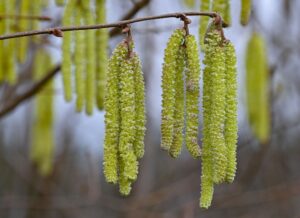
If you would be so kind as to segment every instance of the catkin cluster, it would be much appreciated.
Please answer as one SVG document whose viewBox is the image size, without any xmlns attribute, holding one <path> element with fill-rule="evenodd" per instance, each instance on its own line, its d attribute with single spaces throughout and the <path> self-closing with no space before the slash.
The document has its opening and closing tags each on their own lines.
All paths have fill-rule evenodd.
<svg viewBox="0 0 300 218">
<path fill-rule="evenodd" d="M 53 165 L 54 141 L 53 120 L 54 116 L 53 105 L 53 83 L 51 80 L 37 95 L 35 99 L 34 116 L 33 122 L 32 137 L 32 145 L 31 149 L 30 156 L 32 160 L 36 165 L 38 170 L 41 175 L 45 176 L 49 175 L 52 171 Z M 35 79 L 39 79 L 44 75 L 40 73 L 46 72 L 51 69 L 51 56 L 43 49 L 41 49 L 36 52 L 35 57 L 34 75 Z"/>
<path fill-rule="evenodd" d="M 99 30 L 96 32 L 92 30 L 85 31 L 67 32 L 64 35 L 62 49 L 62 71 L 65 101 L 71 101 L 73 93 L 73 74 L 75 74 L 74 83 L 75 83 L 76 101 L 76 108 L 79 113 L 85 108 L 86 114 L 92 115 L 96 102 L 99 109 L 103 110 L 104 92 L 105 82 L 106 78 L 105 73 L 107 69 L 107 52 L 108 34 L 106 30 Z M 68 1 L 65 7 L 63 19 L 63 26 L 80 25 L 90 25 L 96 23 L 105 23 L 105 0 L 99 0 L 95 1 L 87 0 L 86 1 L 81 0 L 77 1 Z"/>
<path fill-rule="evenodd" d="M 108 70 L 105 101 L 104 105 L 106 113 L 105 116 L 105 132 L 104 153 L 103 168 L 106 181 L 114 184 L 119 183 L 119 189 L 121 194 L 126 195 L 130 193 L 132 183 L 137 179 L 138 169 L 138 161 L 144 154 L 144 144 L 145 124 L 146 120 L 145 115 L 145 95 L 143 75 L 140 60 L 136 53 L 132 52 L 133 42 L 123 41 L 115 49 L 108 63 Z"/>
<path fill-rule="evenodd" d="M 5 82 L 12 84 L 16 82 L 17 74 L 17 65 L 22 64 L 26 61 L 28 48 L 29 43 L 31 39 L 27 37 L 25 37 L 17 40 L 15 39 L 0 41 L 0 83 Z M 19 14 L 24 16 L 29 15 L 40 15 L 41 10 L 42 6 L 41 0 L 37 0 L 33 5 L 30 0 L 26 0 L 20 1 L 17 6 L 14 1 L 8 0 L 2 0 L 0 3 L 0 15 L 17 15 Z M 39 21 L 35 20 L 11 18 L 9 19 L 0 19 L 0 34 L 7 34 L 15 32 L 16 30 L 21 31 L 26 31 L 32 29 L 38 29 Z"/>
<path fill-rule="evenodd" d="M 177 157 L 180 153 L 182 145 L 185 141 L 186 146 L 190 153 L 195 158 L 200 157 L 200 148 L 197 142 L 199 118 L 198 119 L 199 111 L 198 107 L 199 103 L 199 87 L 200 71 L 199 56 L 196 39 L 191 35 L 187 35 L 185 29 L 176 29 L 170 38 L 165 51 L 162 78 L 162 109 L 161 132 L 161 147 L 169 152 L 172 157 Z"/>
<path fill-rule="evenodd" d="M 219 184 L 225 181 L 232 182 L 234 178 L 236 169 L 236 156 L 237 130 L 237 99 L 236 60 L 235 51 L 231 42 L 223 39 L 219 31 L 215 28 L 211 28 L 206 34 L 205 43 L 205 58 L 203 62 L 206 65 L 203 73 L 203 129 L 202 162 L 201 193 L 200 206 L 207 209 L 211 204 L 215 184 Z"/>
<path fill-rule="evenodd" d="M 269 78 L 268 67 L 265 44 L 264 39 L 257 33 L 253 33 L 253 34 L 248 43 L 247 51 L 246 56 L 246 85 L 247 95 L 248 115 L 248 119 L 252 130 L 254 134 L 259 140 L 262 144 L 268 142 L 270 135 L 270 118 L 269 99 L 268 88 L 269 90 L 268 82 Z"/>
</svg>

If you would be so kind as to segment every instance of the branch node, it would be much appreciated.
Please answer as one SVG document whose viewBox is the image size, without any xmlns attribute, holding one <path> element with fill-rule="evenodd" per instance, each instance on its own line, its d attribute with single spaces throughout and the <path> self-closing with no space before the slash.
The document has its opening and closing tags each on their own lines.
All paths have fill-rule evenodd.
<svg viewBox="0 0 300 218">
<path fill-rule="evenodd" d="M 63 37 L 63 33 L 60 29 L 56 28 L 55 28 L 51 31 L 51 35 L 52 34 L 57 37 Z"/>
</svg>

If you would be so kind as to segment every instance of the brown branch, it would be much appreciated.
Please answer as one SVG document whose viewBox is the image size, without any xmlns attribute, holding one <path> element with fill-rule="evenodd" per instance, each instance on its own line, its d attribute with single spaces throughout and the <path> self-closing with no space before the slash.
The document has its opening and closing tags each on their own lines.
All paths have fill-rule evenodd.
<svg viewBox="0 0 300 218">
<path fill-rule="evenodd" d="M 52 19 L 50 17 L 44 16 L 27 15 L 18 15 L 2 14 L 4 15 L 0 15 L 0 20 L 3 19 L 23 19 L 34 20 L 47 21 L 51 21 Z"/>
<path fill-rule="evenodd" d="M 129 24 L 140 22 L 152 20 L 171 18 L 181 18 L 184 16 L 207 16 L 213 18 L 220 17 L 217 13 L 213 12 L 185 12 L 181 13 L 172 13 L 155 16 L 142 17 L 140 18 L 125 20 L 113 23 L 106 24 L 86 25 L 80 26 L 62 27 L 50 28 L 42 30 L 31 31 L 25 32 L 19 32 L 17 33 L 0 36 L 0 40 L 30 36 L 48 34 L 53 34 L 57 36 L 56 32 L 63 32 L 74 31 L 99 29 L 116 27 L 119 28 Z"/>
<path fill-rule="evenodd" d="M 62 66 L 57 66 L 50 71 L 40 80 L 36 83 L 28 90 L 24 93 L 20 95 L 15 97 L 13 100 L 8 102 L 4 107 L 0 108 L 0 117 L 2 117 L 10 112 L 14 109 L 21 103 L 26 100 L 30 98 L 40 91 L 45 84 L 50 80 L 60 71 L 61 67 Z"/>
</svg>

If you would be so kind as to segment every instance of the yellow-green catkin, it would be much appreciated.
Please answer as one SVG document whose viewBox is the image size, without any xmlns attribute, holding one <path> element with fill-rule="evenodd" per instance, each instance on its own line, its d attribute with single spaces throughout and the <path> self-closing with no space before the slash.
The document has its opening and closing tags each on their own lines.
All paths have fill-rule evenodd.
<svg viewBox="0 0 300 218">
<path fill-rule="evenodd" d="M 18 39 L 18 48 L 17 57 L 19 62 L 22 63 L 26 60 L 29 43 L 29 39 L 28 37 L 25 37 Z M 20 2 L 20 14 L 23 15 L 28 15 L 31 13 L 30 10 L 31 1 L 29 0 L 23 0 L 21 1 Z M 28 31 L 30 27 L 30 20 L 26 19 L 21 19 L 16 23 L 18 24 L 18 28 L 22 31 Z"/>
<path fill-rule="evenodd" d="M 185 89 L 184 84 L 185 77 L 184 72 L 185 66 L 186 52 L 184 46 L 185 45 L 181 45 L 179 50 L 178 51 L 176 61 L 177 61 L 176 65 L 175 86 L 175 97 L 176 95 L 175 101 L 174 122 L 173 126 L 174 130 L 173 135 L 173 139 L 169 152 L 170 156 L 176 158 L 181 152 L 182 147 L 184 138 L 183 136 L 184 124 L 184 110 L 185 105 L 184 98 Z"/>
<path fill-rule="evenodd" d="M 225 78 L 226 84 L 226 95 L 225 124 L 225 128 L 224 132 L 227 154 L 227 164 L 226 177 L 226 181 L 231 183 L 234 179 L 236 171 L 236 166 L 237 164 L 236 157 L 238 125 L 237 118 L 237 75 L 236 62 L 237 62 L 236 58 L 235 49 L 233 45 L 229 40 L 225 44 L 225 52 L 226 58 L 225 62 L 226 66 L 226 74 Z"/>
<path fill-rule="evenodd" d="M 104 174 L 107 182 L 116 184 L 118 181 L 118 168 L 121 163 L 119 163 L 120 159 L 118 156 L 119 142 L 121 128 L 120 99 L 120 67 L 121 63 L 125 58 L 127 54 L 127 49 L 126 44 L 122 41 L 115 49 L 108 63 L 108 69 L 106 89 L 105 100 L 104 104 L 105 110 L 105 129 L 104 152 L 104 158 L 103 162 Z M 123 177 L 123 184 L 125 179 Z M 119 168 L 123 168 L 123 166 Z"/>
<path fill-rule="evenodd" d="M 4 50 L 4 41 L 2 40 L 0 40 L 0 84 L 4 81 L 5 77 L 4 65 L 5 61 L 4 56 L 5 55 Z M 6 20 L 4 19 L 0 19 L 0 35 L 2 35 L 6 32 L 5 29 L 6 28 L 5 24 Z M 4 14 L 6 10 L 5 7 L 5 1 L 0 1 L 0 14 Z"/>
<path fill-rule="evenodd" d="M 226 174 L 227 159 L 226 154 L 226 148 L 224 134 L 225 110 L 226 101 L 225 100 L 225 93 L 226 89 L 225 80 L 225 54 L 224 49 L 222 43 L 222 38 L 217 30 L 212 30 L 207 36 L 208 44 L 206 45 L 211 47 L 211 54 L 207 53 L 211 56 L 212 63 L 211 68 L 211 80 L 212 84 L 210 96 L 211 97 L 210 104 L 211 102 L 210 128 L 209 126 L 211 139 L 210 142 L 212 147 L 213 153 L 213 160 L 214 166 L 213 179 L 214 183 L 220 183 L 224 181 Z"/>
<path fill-rule="evenodd" d="M 16 52 L 17 50 L 16 39 L 9 39 L 11 40 L 4 41 L 4 51 L 5 55 L 3 67 L 4 67 L 4 72 L 5 82 L 6 80 L 9 84 L 13 84 L 15 83 L 17 78 L 16 69 Z M 15 11 L 16 3 L 15 5 L 16 2 L 10 0 L 6 0 L 5 3 L 6 10 L 7 14 L 15 14 L 16 10 Z M 13 28 L 15 24 L 15 19 L 7 19 L 5 23 L 6 25 L 5 29 L 6 33 L 10 33 L 14 31 Z"/>
<path fill-rule="evenodd" d="M 241 0 L 241 6 L 240 19 L 240 23 L 243 25 L 247 25 L 249 21 L 251 13 L 252 5 L 252 0 Z"/>
<path fill-rule="evenodd" d="M 63 36 L 62 49 L 62 74 L 64 93 L 64 97 L 67 102 L 71 101 L 72 99 L 72 53 L 73 55 L 72 48 L 72 32 L 65 32 Z M 63 26 L 71 26 L 73 23 L 73 18 L 75 3 L 75 1 L 68 1 L 64 11 L 63 18 L 62 20 Z"/>
<path fill-rule="evenodd" d="M 96 31 L 96 65 L 97 63 L 96 70 L 96 84 L 97 106 L 99 110 L 103 110 L 104 99 L 105 91 L 106 76 L 107 66 L 107 62 L 108 56 L 107 58 L 108 44 L 108 30 L 104 28 Z M 104 0 L 96 0 L 96 23 L 100 24 L 106 22 L 106 1 Z"/>
<path fill-rule="evenodd" d="M 208 24 L 210 18 L 206 16 L 200 16 L 199 25 L 199 38 L 201 50 L 204 50 L 204 38 Z M 201 0 L 200 7 L 200 11 L 206 12 L 204 11 L 210 11 L 211 7 L 211 0 Z"/>
<path fill-rule="evenodd" d="M 35 112 L 32 136 L 31 159 L 37 166 L 38 171 L 44 176 L 48 175 L 52 172 L 53 166 L 54 145 L 53 122 L 53 84 L 51 80 L 36 97 L 35 102 Z M 47 69 L 51 69 L 51 62 L 50 57 L 44 50 L 36 52 L 35 60 L 34 77 L 39 80 L 43 75 L 42 73 Z"/>
<path fill-rule="evenodd" d="M 189 7 L 190 8 L 194 8 L 196 4 L 196 1 L 194 0 L 184 0 L 185 5 Z"/>
<path fill-rule="evenodd" d="M 134 76 L 135 90 L 135 127 L 136 131 L 135 136 L 135 140 L 133 145 L 135 154 L 138 159 L 142 158 L 144 154 L 144 143 L 146 119 L 145 95 L 145 87 L 143 74 L 142 69 L 141 62 L 137 54 L 133 53 Z"/>
<path fill-rule="evenodd" d="M 187 56 L 186 65 L 186 123 L 186 146 L 193 158 L 198 158 L 201 154 L 200 148 L 197 141 L 199 121 L 199 94 L 200 90 L 199 86 L 200 74 L 200 70 L 199 53 L 196 40 L 193 35 L 188 35 L 186 38 L 186 58 Z"/>
<path fill-rule="evenodd" d="M 65 4 L 65 0 L 55 0 L 56 5 L 59 6 L 63 6 Z"/>
<path fill-rule="evenodd" d="M 37 0 L 33 3 L 35 4 L 31 4 L 31 11 L 33 15 L 37 16 L 41 16 L 42 8 L 43 4 L 42 6 L 42 0 Z M 31 25 L 31 29 L 39 29 L 40 21 L 36 19 L 34 20 L 32 20 Z"/>
<path fill-rule="evenodd" d="M 81 112 L 83 110 L 85 103 L 85 72 L 84 61 L 86 57 L 85 54 L 85 35 L 84 31 L 77 31 L 74 33 L 75 41 L 74 55 L 75 77 L 75 81 L 76 103 L 76 108 L 77 112 Z M 83 9 L 80 4 L 76 4 L 75 17 L 74 21 L 75 25 L 80 25 L 82 24 L 82 20 L 83 14 L 82 9 Z"/>
<path fill-rule="evenodd" d="M 254 134 L 259 140 L 262 143 L 267 143 L 269 139 L 270 135 L 270 115 L 268 85 L 269 79 L 268 64 L 266 51 L 265 42 L 261 35 L 254 33 L 248 43 L 247 51 L 246 56 L 246 68 L 247 72 L 246 77 L 247 102 L 248 106 L 248 117 L 251 128 Z"/>
<path fill-rule="evenodd" d="M 96 73 L 96 61 L 95 40 L 95 31 L 93 30 L 92 30 L 85 31 L 86 55 L 86 59 L 85 57 L 86 65 L 86 84 L 85 88 L 86 102 L 86 112 L 88 115 L 92 115 L 94 107 L 95 101 Z M 81 2 L 84 3 L 84 23 L 87 25 L 91 25 L 95 23 L 94 13 L 92 10 L 92 6 L 90 0 L 86 0 Z"/>
<path fill-rule="evenodd" d="M 224 50 L 222 46 L 222 39 L 218 30 L 213 28 L 207 32 L 205 42 L 205 58 L 203 62 L 205 65 L 203 83 L 204 81 L 203 94 L 203 129 L 202 162 L 201 192 L 200 207 L 207 208 L 211 205 L 212 197 L 213 197 L 214 183 L 221 183 L 225 178 L 226 174 L 227 162 L 225 141 L 224 134 L 225 110 L 225 93 L 226 89 L 225 80 L 225 57 Z"/>
<path fill-rule="evenodd" d="M 161 118 L 162 116 L 161 125 L 161 147 L 166 150 L 170 149 L 173 139 L 174 125 L 175 97 L 175 81 L 177 66 L 177 57 L 178 51 L 184 40 L 185 31 L 181 29 L 177 29 L 171 36 L 168 42 L 165 50 L 164 59 L 162 78 L 162 109 Z"/>
<path fill-rule="evenodd" d="M 225 23 L 229 25 L 231 23 L 230 6 L 230 0 L 213 0 L 212 5 L 212 10 L 215 12 L 219 13 L 222 17 Z"/>
<path fill-rule="evenodd" d="M 135 181 L 137 177 L 138 170 L 138 166 L 137 157 L 135 156 L 134 147 L 136 129 L 135 128 L 135 113 L 136 109 L 135 100 L 135 69 L 134 62 L 133 58 L 129 57 L 122 61 L 120 69 L 120 105 L 121 125 L 121 129 L 119 145 L 119 151 L 120 157 L 124 163 L 124 176 L 131 181 Z"/>
</svg>

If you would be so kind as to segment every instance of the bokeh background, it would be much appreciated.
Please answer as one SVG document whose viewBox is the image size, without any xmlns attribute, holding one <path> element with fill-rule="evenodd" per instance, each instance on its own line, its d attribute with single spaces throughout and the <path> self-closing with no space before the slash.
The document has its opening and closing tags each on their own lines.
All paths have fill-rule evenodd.
<svg viewBox="0 0 300 218">
<path fill-rule="evenodd" d="M 129 197 L 121 197 L 117 187 L 106 183 L 102 171 L 103 138 L 104 130 L 104 113 L 97 111 L 92 117 L 75 113 L 74 103 L 65 103 L 63 99 L 61 79 L 60 75 L 55 76 L 55 152 L 53 173 L 47 177 L 40 176 L 29 157 L 31 142 L 33 99 L 27 100 L 10 113 L 0 117 L 0 218 L 52 218 L 56 217 L 67 218 L 116 218 L 120 217 L 141 218 L 189 218 L 196 217 L 215 218 L 219 217 L 260 218 L 300 218 L 300 210 L 300 67 L 300 0 L 253 0 L 253 14 L 250 24 L 244 27 L 239 24 L 240 8 L 240 0 L 231 0 L 233 26 L 226 29 L 225 34 L 235 45 L 238 58 L 239 103 L 238 116 L 239 121 L 238 168 L 235 183 L 216 186 L 212 207 L 207 210 L 199 209 L 201 165 L 200 160 L 193 160 L 185 149 L 180 157 L 174 160 L 165 152 L 160 149 L 160 117 L 161 91 L 160 84 L 163 53 L 167 40 L 173 29 L 182 25 L 177 19 L 159 20 L 133 24 L 133 34 L 137 50 L 142 59 L 146 85 L 148 122 L 145 143 L 146 154 L 140 163 L 139 176 Z M 244 63 L 246 46 L 254 27 L 266 40 L 270 72 L 270 94 L 272 125 L 272 133 L 269 143 L 262 144 L 254 137 L 248 124 L 245 88 L 245 72 Z M 199 4 L 193 9 L 188 9 L 181 0 L 107 0 L 108 22 L 119 20 L 139 2 L 146 2 L 134 16 L 145 16 L 166 13 L 198 10 Z M 30 74 L 30 61 L 22 68 L 22 76 L 17 87 L 0 86 L 0 106 L 15 96 L 10 96 L 11 90 L 20 94 L 33 82 L 25 76 Z M 59 64 L 61 60 L 60 44 L 62 40 L 48 35 L 44 41 L 51 52 L 54 62 Z M 52 22 L 43 23 L 43 27 L 60 25 L 62 8 L 56 7 L 53 2 L 43 13 L 52 18 Z M 110 39 L 110 51 L 125 36 L 117 35 Z M 198 18 L 192 18 L 191 33 L 198 35 Z"/>
</svg>

